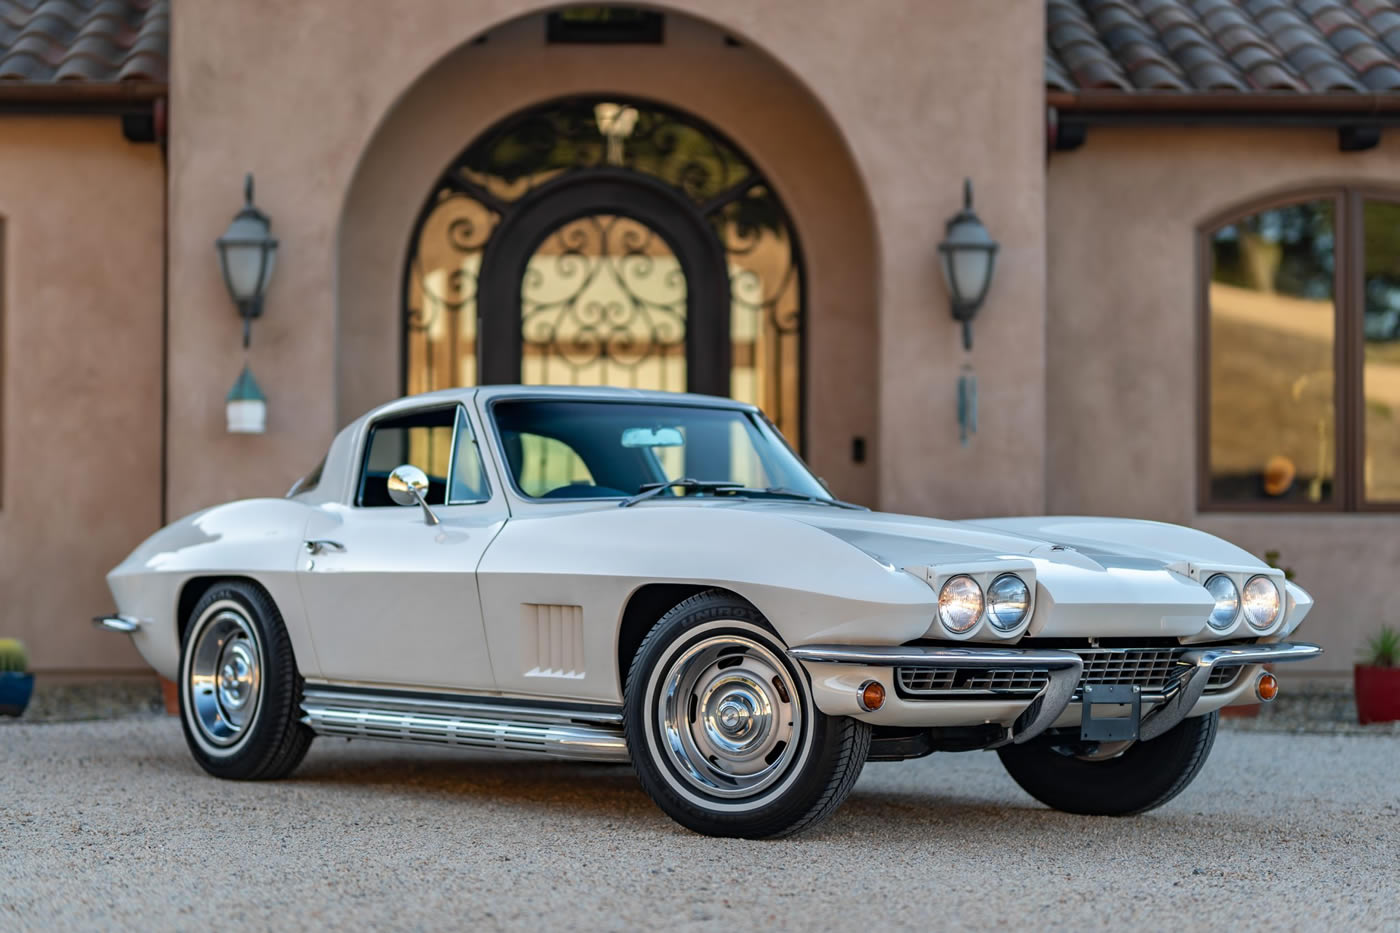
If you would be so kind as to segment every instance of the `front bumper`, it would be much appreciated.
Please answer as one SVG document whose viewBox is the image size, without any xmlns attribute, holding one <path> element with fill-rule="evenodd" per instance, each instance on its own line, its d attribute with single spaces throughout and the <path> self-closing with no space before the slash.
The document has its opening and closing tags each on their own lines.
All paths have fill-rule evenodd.
<svg viewBox="0 0 1400 933">
<path fill-rule="evenodd" d="M 92 623 L 97 629 L 124 634 L 131 634 L 137 631 L 142 625 L 142 620 L 130 616 L 114 613 L 106 615 L 93 617 Z"/>
<path fill-rule="evenodd" d="M 1026 742 L 1057 723 L 1080 691 L 1084 662 L 1080 655 L 1071 650 L 958 646 L 881 646 L 811 645 L 789 649 L 789 655 L 805 667 L 810 675 L 819 708 L 831 715 L 856 715 L 873 723 L 909 726 L 979 725 L 988 722 L 1001 722 L 1007 731 L 1001 744 Z M 862 716 L 856 695 L 870 672 L 883 672 L 887 683 L 895 668 L 1044 673 L 1045 683 L 1032 697 L 999 696 L 989 699 L 948 701 L 933 699 L 900 702 L 897 720 L 877 713 Z M 1303 643 L 1206 646 L 1184 650 L 1174 662 L 1180 670 L 1140 719 L 1138 737 L 1144 740 L 1155 738 L 1177 725 L 1201 704 L 1212 672 L 1218 668 L 1307 660 L 1323 653 L 1319 646 Z"/>
</svg>

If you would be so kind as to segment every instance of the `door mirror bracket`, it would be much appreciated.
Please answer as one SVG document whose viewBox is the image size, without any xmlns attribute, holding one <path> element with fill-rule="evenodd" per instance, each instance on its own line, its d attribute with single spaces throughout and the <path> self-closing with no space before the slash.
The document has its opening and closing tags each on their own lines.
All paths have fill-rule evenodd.
<svg viewBox="0 0 1400 933">
<path fill-rule="evenodd" d="M 401 506 L 420 505 L 423 511 L 425 524 L 432 526 L 440 524 L 440 520 L 433 512 L 426 501 L 426 495 L 430 487 L 427 475 L 420 469 L 410 464 L 405 464 L 393 469 L 387 480 L 387 493 L 394 503 Z"/>
</svg>

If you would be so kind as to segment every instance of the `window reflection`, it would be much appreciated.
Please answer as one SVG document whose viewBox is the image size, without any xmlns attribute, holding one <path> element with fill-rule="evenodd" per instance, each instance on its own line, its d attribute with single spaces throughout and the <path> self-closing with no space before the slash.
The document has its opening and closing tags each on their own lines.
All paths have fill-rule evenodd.
<svg viewBox="0 0 1400 933">
<path fill-rule="evenodd" d="M 495 310 L 479 307 L 476 294 L 493 239 L 530 193 L 565 174 L 599 173 L 600 177 L 636 177 L 640 184 L 665 184 L 704 217 L 724 254 L 729 281 L 729 391 L 733 397 L 759 405 L 793 444 L 801 446 L 803 285 L 798 240 L 779 197 L 750 160 L 701 121 L 657 105 L 575 97 L 519 113 L 479 138 L 449 169 L 426 204 L 411 243 L 404 293 L 404 377 L 409 394 L 478 383 L 480 362 L 499 349 L 479 346 L 478 319 Z M 713 384 L 714 374 L 688 371 L 685 341 L 697 338 L 713 317 L 689 319 L 688 295 L 701 290 L 686 281 L 661 234 L 624 217 L 599 214 L 562 226 L 540 245 L 524 274 L 520 291 L 523 346 L 518 379 L 526 383 L 613 385 L 670 390 Z M 580 311 L 557 320 L 551 313 L 561 300 Z M 612 271 L 589 279 L 604 258 Z M 583 286 L 569 299 L 567 288 Z"/>
<path fill-rule="evenodd" d="M 1257 213 L 1218 230 L 1211 238 L 1213 269 L 1208 291 L 1210 348 L 1209 381 L 1209 450 L 1211 499 L 1218 502 L 1285 501 L 1326 504 L 1334 498 L 1335 420 L 1334 202 L 1329 199 L 1289 205 Z"/>
<path fill-rule="evenodd" d="M 1400 204 L 1367 201 L 1364 209 L 1365 265 L 1363 334 L 1364 344 L 1363 382 L 1364 408 L 1364 438 L 1363 481 L 1365 496 L 1371 502 L 1400 503 Z"/>
</svg>

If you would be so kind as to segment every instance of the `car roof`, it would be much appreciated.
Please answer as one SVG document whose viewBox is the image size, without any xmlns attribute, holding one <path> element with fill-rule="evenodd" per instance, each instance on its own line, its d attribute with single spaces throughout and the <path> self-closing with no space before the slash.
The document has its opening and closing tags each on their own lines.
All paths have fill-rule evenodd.
<svg viewBox="0 0 1400 933">
<path fill-rule="evenodd" d="M 699 405 L 753 411 L 757 409 L 754 405 L 719 396 L 599 386 L 552 386 L 493 385 L 476 387 L 447 389 L 400 398 L 375 408 L 356 420 L 363 421 L 402 410 L 410 410 L 442 403 L 459 402 L 468 403 L 475 398 L 487 403 L 498 399 L 509 398 L 559 399 L 642 402 Z"/>
<path fill-rule="evenodd" d="M 327 453 L 319 486 L 300 495 L 307 502 L 344 501 L 356 482 L 357 455 L 370 422 L 383 416 L 444 404 L 459 403 L 471 406 L 474 400 L 490 403 L 495 400 L 513 398 L 648 402 L 690 405 L 748 411 L 758 411 L 754 405 L 719 396 L 607 387 L 494 385 L 488 386 L 445 389 L 401 398 L 381 405 L 361 415 L 345 426 L 334 438 Z"/>
</svg>

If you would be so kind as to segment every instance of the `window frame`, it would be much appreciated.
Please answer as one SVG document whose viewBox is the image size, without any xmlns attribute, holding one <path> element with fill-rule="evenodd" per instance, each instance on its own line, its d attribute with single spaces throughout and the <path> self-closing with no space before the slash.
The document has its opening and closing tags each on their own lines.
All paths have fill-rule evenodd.
<svg viewBox="0 0 1400 933">
<path fill-rule="evenodd" d="M 1377 184 L 1341 182 L 1275 191 L 1209 217 L 1196 228 L 1197 369 L 1197 511 L 1204 513 L 1245 513 L 1342 514 L 1400 512 L 1400 502 L 1368 501 L 1364 489 L 1365 430 L 1364 419 L 1365 204 L 1370 200 L 1400 205 L 1400 189 Z M 1331 200 L 1334 212 L 1333 342 L 1334 466 L 1332 501 L 1323 503 L 1219 500 L 1212 496 L 1211 469 L 1211 309 L 1209 292 L 1214 273 L 1212 239 L 1221 228 L 1238 223 L 1255 214 L 1304 202 Z"/>
<path fill-rule="evenodd" d="M 453 433 L 446 476 L 444 480 L 444 501 L 432 508 L 477 505 L 491 502 L 494 494 L 489 475 L 489 468 L 465 405 L 461 401 L 448 404 L 433 404 L 387 412 L 367 424 L 364 430 L 360 450 L 356 460 L 357 466 L 351 506 L 357 509 L 378 510 L 388 508 L 384 506 L 365 506 L 363 502 L 368 463 L 375 432 L 383 422 L 396 420 L 404 417 L 454 409 Z M 481 465 L 481 476 L 484 488 L 481 498 L 452 499 L 452 491 L 462 434 L 465 429 Z"/>
<path fill-rule="evenodd" d="M 490 398 L 485 405 L 486 428 L 491 432 L 497 450 L 501 451 L 500 466 L 504 481 L 511 493 L 524 502 L 543 506 L 623 501 L 631 496 L 619 496 L 553 499 L 529 496 L 521 488 L 504 454 L 504 441 L 495 411 L 497 404 L 517 402 L 583 402 L 593 404 L 625 405 L 652 404 L 681 408 L 733 411 L 745 418 L 762 436 L 764 432 L 762 424 L 768 420 L 758 408 L 742 403 L 732 405 L 703 403 L 681 399 L 676 401 L 644 398 L 620 398 L 523 393 L 519 394 L 503 394 Z M 826 488 L 803 458 L 795 452 L 782 433 L 769 423 L 773 435 L 813 477 L 822 488 Z M 772 468 L 765 463 L 765 469 L 772 475 Z"/>
</svg>

